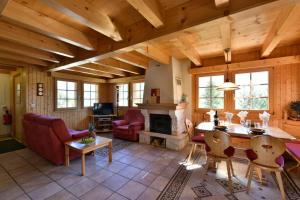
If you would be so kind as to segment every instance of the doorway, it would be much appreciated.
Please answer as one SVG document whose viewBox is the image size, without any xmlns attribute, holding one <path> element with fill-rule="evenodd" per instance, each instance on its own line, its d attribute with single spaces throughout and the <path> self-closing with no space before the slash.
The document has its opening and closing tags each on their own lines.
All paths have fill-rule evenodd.
<svg viewBox="0 0 300 200">
<path fill-rule="evenodd" d="M 0 132 L 0 138 L 3 139 L 4 139 L 11 136 L 12 130 L 11 123 L 8 122 L 10 121 L 5 121 L 4 123 L 3 116 L 7 114 L 6 111 L 7 109 L 10 115 L 11 113 L 11 107 L 12 109 L 11 100 L 11 86 L 10 88 L 11 82 L 11 77 L 9 73 L 0 73 L 0 111 L 1 115 Z"/>
</svg>

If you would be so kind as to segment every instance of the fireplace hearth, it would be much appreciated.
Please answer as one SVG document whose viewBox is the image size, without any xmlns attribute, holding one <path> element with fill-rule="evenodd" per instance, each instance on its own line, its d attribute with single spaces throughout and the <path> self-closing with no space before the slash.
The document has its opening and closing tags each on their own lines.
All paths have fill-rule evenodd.
<svg viewBox="0 0 300 200">
<path fill-rule="evenodd" d="M 151 132 L 155 132 L 165 134 L 171 135 L 172 133 L 172 120 L 170 116 L 169 115 L 161 114 L 150 114 L 150 130 Z"/>
</svg>

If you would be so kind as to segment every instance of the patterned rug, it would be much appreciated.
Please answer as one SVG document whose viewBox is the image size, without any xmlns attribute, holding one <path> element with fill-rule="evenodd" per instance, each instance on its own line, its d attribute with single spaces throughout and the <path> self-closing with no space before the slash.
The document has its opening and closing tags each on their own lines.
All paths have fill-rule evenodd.
<svg viewBox="0 0 300 200">
<path fill-rule="evenodd" d="M 188 184 L 192 176 L 198 175 L 194 173 L 201 173 L 199 171 L 195 172 L 192 170 L 187 170 L 187 167 L 181 164 L 175 173 L 157 199 L 160 200 L 167 200 L 190 199 L 199 200 L 203 198 L 210 197 L 214 197 L 217 189 L 213 187 L 208 183 L 207 179 L 213 179 L 217 184 L 214 185 L 220 185 L 223 189 L 225 191 L 223 197 L 230 200 L 242 199 L 241 195 L 243 192 L 246 196 L 246 180 L 242 183 L 238 177 L 233 177 L 233 193 L 229 193 L 228 186 L 228 181 L 227 177 L 223 178 L 218 178 L 215 173 L 210 172 L 203 176 L 202 180 L 197 181 L 197 183 L 192 186 Z M 287 199 L 292 200 L 300 200 L 300 190 L 288 173 L 285 170 L 282 174 L 282 177 L 286 193 Z M 274 174 L 273 174 L 263 178 L 267 182 L 263 185 L 267 188 L 269 184 L 271 187 L 277 187 L 272 184 L 276 182 L 276 178 Z M 261 194 L 260 199 L 270 199 L 269 197 L 265 197 L 264 192 L 266 191 L 271 192 L 266 189 L 262 189 L 263 186 L 255 188 L 260 190 Z M 184 193 L 189 190 L 193 192 L 193 198 L 187 198 Z M 199 161 L 200 153 L 198 152 L 195 160 Z M 245 160 L 241 164 L 245 165 Z M 253 183 L 251 188 L 254 188 Z M 238 160 L 234 162 L 240 162 Z"/>
<path fill-rule="evenodd" d="M 113 152 L 115 152 L 121 150 L 126 147 L 134 143 L 129 141 L 118 139 L 113 137 L 112 133 L 105 133 L 98 136 L 109 138 L 112 139 L 112 144 Z M 108 153 L 108 147 L 104 147 L 96 150 L 96 155 L 102 156 L 103 157 L 107 157 Z"/>
</svg>

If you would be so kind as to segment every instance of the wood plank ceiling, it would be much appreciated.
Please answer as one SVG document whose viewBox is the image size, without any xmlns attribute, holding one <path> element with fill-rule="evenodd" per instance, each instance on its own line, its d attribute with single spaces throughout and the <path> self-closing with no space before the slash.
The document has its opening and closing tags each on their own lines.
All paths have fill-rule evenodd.
<svg viewBox="0 0 300 200">
<path fill-rule="evenodd" d="M 117 0 L 0 0 L 0 71 L 10 71 L 31 64 L 53 72 L 56 71 L 96 78 L 110 79 L 144 74 L 150 60 L 152 59 L 164 64 L 169 64 L 171 55 L 178 59 L 188 58 L 197 66 L 201 66 L 203 59 L 224 56 L 224 49 L 230 49 L 227 61 L 230 62 L 232 55 L 251 50 L 260 50 L 262 58 L 268 57 L 276 47 L 300 43 L 300 4 L 298 0 L 249 0 L 245 1 L 233 0 Z"/>
</svg>

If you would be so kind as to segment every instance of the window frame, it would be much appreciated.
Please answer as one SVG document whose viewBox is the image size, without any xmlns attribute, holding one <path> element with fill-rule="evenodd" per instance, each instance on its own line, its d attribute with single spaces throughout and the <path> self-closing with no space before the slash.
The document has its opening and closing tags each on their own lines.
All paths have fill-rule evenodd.
<svg viewBox="0 0 300 200">
<path fill-rule="evenodd" d="M 227 103 L 227 95 L 225 91 L 224 94 L 224 107 L 222 109 L 210 108 L 200 108 L 198 107 L 199 103 L 199 79 L 200 77 L 217 76 L 223 75 L 224 77 L 224 83 L 226 78 L 226 77 L 225 73 L 220 73 L 221 72 L 217 73 L 213 73 L 199 74 L 195 76 L 196 87 L 195 90 L 196 91 L 195 94 L 196 94 L 195 99 L 195 110 L 198 111 L 205 111 L 203 112 L 207 111 L 211 110 L 211 109 L 220 111 L 224 111 L 225 108 Z"/>
<path fill-rule="evenodd" d="M 236 74 L 245 73 L 251 73 L 267 71 L 269 74 L 268 79 L 268 84 L 269 92 L 268 96 L 269 100 L 269 109 L 267 110 L 256 110 L 250 109 L 245 111 L 249 111 L 252 113 L 261 113 L 262 111 L 266 111 L 272 114 L 274 113 L 274 107 L 273 109 L 274 103 L 273 105 L 274 99 L 274 85 L 273 76 L 274 68 L 255 68 L 257 69 L 253 69 L 237 70 L 232 72 L 232 79 L 235 83 L 235 76 Z M 233 98 L 230 106 L 231 106 L 234 111 L 237 112 L 244 110 L 246 109 L 239 110 L 241 109 L 235 109 L 235 92 L 233 92 L 232 97 Z"/>
<path fill-rule="evenodd" d="M 96 93 L 98 97 L 98 104 L 100 101 L 100 91 L 99 87 L 100 89 L 100 84 L 98 83 L 93 82 L 89 82 L 83 81 L 81 85 L 82 89 L 81 94 L 82 92 L 82 101 L 81 105 L 82 103 L 81 107 L 84 109 L 92 108 L 94 106 L 84 106 L 84 99 L 85 101 L 84 96 L 84 92 L 85 94 L 84 88 L 84 84 L 92 84 L 97 86 L 98 88 L 96 89 Z M 88 91 L 91 92 L 93 91 Z"/>
<path fill-rule="evenodd" d="M 137 82 L 132 82 L 131 85 L 130 89 L 131 87 L 131 94 L 132 94 L 130 99 L 131 101 L 130 103 L 131 107 L 137 108 L 139 106 L 134 106 L 134 92 L 135 92 L 134 88 L 134 84 L 144 83 L 144 87 L 143 90 L 137 90 L 139 91 L 143 91 L 142 102 L 143 104 L 144 97 L 145 83 L 145 81 L 135 81 Z"/>
<path fill-rule="evenodd" d="M 130 107 L 130 84 L 128 83 L 119 83 L 115 86 L 126 85 L 127 85 L 128 90 L 127 91 L 128 95 L 127 100 L 127 106 L 120 106 L 119 103 L 117 106 L 120 108 L 126 108 Z M 118 104 L 119 101 L 119 99 L 116 99 Z M 117 91 L 116 92 L 116 93 L 120 91 L 119 90 Z M 117 95 L 116 97 L 117 97 L 121 95 Z"/>
<path fill-rule="evenodd" d="M 71 79 L 55 78 L 54 81 L 54 86 L 55 84 L 54 91 L 54 105 L 55 111 L 68 110 L 77 110 L 79 105 L 79 97 L 78 99 L 79 91 L 78 93 L 79 89 L 79 82 L 76 80 Z M 73 82 L 75 83 L 76 90 L 74 91 L 76 92 L 75 96 L 76 106 L 74 107 L 59 108 L 57 107 L 57 103 L 58 97 L 57 99 L 58 92 L 57 83 L 58 81 Z"/>
</svg>

